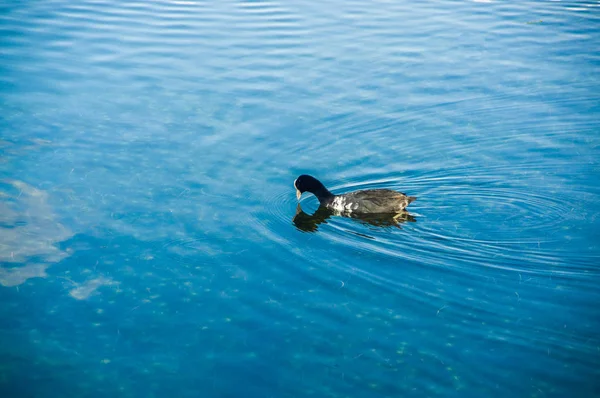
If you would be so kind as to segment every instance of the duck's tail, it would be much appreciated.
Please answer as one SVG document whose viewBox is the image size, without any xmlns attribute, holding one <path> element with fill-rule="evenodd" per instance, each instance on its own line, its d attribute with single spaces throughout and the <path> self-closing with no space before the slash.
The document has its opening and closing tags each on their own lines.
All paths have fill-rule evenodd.
<svg viewBox="0 0 600 398">
<path fill-rule="evenodd" d="M 408 196 L 407 199 L 408 200 L 408 204 L 409 204 L 416 200 L 418 198 L 414 196 Z"/>
</svg>

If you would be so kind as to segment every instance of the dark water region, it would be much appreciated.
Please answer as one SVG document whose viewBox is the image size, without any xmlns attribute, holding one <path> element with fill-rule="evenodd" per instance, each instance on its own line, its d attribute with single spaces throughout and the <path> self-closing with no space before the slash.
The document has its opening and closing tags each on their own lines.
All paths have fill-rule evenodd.
<svg viewBox="0 0 600 398">
<path fill-rule="evenodd" d="M 590 397 L 600 395 L 600 232 L 600 2 L 393 1 L 173 1 L 53 1 L 3 2 L 0 23 L 0 392 L 1 397 L 298 397 L 445 396 L 468 397 Z M 316 176 L 336 194 L 366 188 L 390 188 L 418 197 L 397 220 L 346 218 L 321 210 L 314 196 L 295 197 L 293 179 L 304 173 Z"/>
</svg>

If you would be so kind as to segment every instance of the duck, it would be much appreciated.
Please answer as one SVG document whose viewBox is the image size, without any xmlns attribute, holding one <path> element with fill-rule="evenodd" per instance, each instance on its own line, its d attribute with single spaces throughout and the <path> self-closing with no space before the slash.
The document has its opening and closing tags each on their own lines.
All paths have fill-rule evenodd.
<svg viewBox="0 0 600 398">
<path fill-rule="evenodd" d="M 360 190 L 338 195 L 334 194 L 327 189 L 324 184 L 314 177 L 309 175 L 303 174 L 298 177 L 294 182 L 294 186 L 296 190 L 296 195 L 298 202 L 304 192 L 309 192 L 316 196 L 321 206 L 343 214 L 355 213 L 360 214 L 390 214 L 401 213 L 409 204 L 417 199 L 415 196 L 409 196 L 404 193 L 388 189 L 374 189 Z"/>
</svg>

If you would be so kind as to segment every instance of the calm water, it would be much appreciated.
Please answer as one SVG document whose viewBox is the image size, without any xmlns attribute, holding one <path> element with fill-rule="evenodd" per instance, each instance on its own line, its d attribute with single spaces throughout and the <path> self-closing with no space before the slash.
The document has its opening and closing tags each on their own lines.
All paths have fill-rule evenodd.
<svg viewBox="0 0 600 398">
<path fill-rule="evenodd" d="M 408 396 L 505 397 L 595 396 L 600 391 L 600 2 L 363 1 L 95 1 L 3 1 L 0 16 L 0 134 L 0 396 L 5 397 L 404 397 Z M 370 187 L 393 188 L 419 197 L 410 207 L 410 219 L 396 227 L 380 227 L 337 216 L 319 220 L 315 196 L 305 195 L 298 210 L 292 182 L 301 173 L 313 174 L 337 193 Z"/>
</svg>

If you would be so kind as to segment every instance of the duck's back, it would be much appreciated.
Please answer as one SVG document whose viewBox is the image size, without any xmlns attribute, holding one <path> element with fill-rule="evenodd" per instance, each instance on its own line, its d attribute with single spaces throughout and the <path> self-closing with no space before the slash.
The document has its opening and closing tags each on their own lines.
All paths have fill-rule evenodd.
<svg viewBox="0 0 600 398">
<path fill-rule="evenodd" d="M 369 190 L 363 190 L 335 196 L 329 206 L 334 210 L 344 212 L 369 213 L 395 213 L 403 211 L 406 206 L 416 199 L 416 197 L 408 196 L 404 193 L 386 189 L 371 189 Z"/>
</svg>

